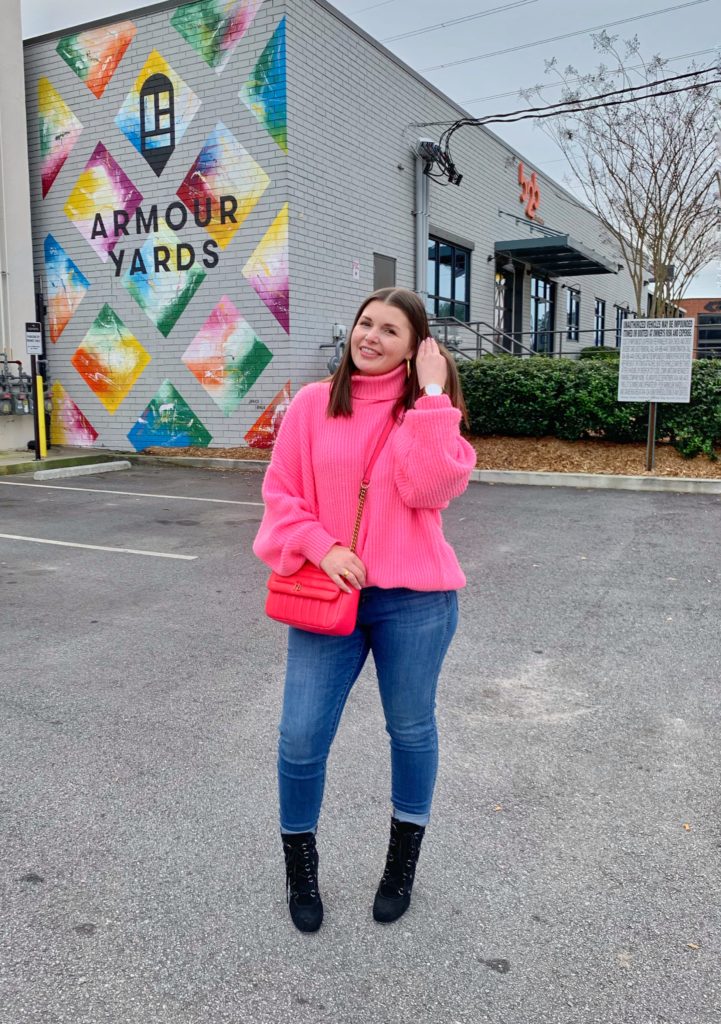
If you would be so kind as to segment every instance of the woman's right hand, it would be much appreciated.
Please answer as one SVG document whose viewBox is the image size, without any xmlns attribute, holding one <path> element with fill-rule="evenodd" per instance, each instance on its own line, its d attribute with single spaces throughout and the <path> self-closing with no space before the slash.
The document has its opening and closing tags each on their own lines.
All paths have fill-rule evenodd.
<svg viewBox="0 0 721 1024">
<path fill-rule="evenodd" d="M 365 585 L 366 577 L 365 567 L 361 560 L 347 547 L 336 544 L 320 562 L 320 567 L 345 593 L 351 593 L 351 586 L 359 590 Z"/>
</svg>

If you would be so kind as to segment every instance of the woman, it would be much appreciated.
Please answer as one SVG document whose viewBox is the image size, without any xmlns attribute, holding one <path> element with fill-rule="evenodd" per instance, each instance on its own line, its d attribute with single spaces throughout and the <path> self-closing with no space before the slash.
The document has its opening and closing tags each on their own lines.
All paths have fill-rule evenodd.
<svg viewBox="0 0 721 1024">
<path fill-rule="evenodd" d="M 474 449 L 458 433 L 465 410 L 455 363 L 430 335 L 425 309 L 417 294 L 402 288 L 384 288 L 369 295 L 358 312 L 341 363 L 331 379 L 303 387 L 293 400 L 283 420 L 263 485 L 265 514 L 253 547 L 256 555 L 281 575 L 291 575 L 308 558 L 344 591 L 361 590 L 357 626 L 350 636 L 327 636 L 290 628 L 278 757 L 281 832 L 286 862 L 286 888 L 291 918 L 300 931 L 316 931 L 324 914 L 317 878 L 318 861 L 315 834 L 322 801 L 327 758 L 348 694 L 372 650 L 391 749 L 392 783 L 391 834 L 385 869 L 373 905 L 374 920 L 387 923 L 400 917 L 408 907 L 422 838 L 429 818 L 438 758 L 434 695 L 440 669 L 457 624 L 457 591 L 466 581 L 451 546 L 443 538 L 440 510 L 465 489 L 475 461 Z M 348 546 L 357 510 L 358 491 L 369 456 L 390 416 L 396 422 L 373 468 L 355 555 Z"/>
</svg>

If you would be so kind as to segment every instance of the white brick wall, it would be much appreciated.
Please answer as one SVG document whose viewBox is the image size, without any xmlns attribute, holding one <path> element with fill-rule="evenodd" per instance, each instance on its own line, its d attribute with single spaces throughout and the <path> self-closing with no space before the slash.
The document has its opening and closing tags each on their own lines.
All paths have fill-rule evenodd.
<svg viewBox="0 0 721 1024">
<path fill-rule="evenodd" d="M 25 46 L 35 267 L 44 282 L 43 239 L 51 232 L 91 282 L 91 288 L 50 354 L 51 377 L 60 381 L 100 434 L 98 444 L 121 449 L 130 447 L 127 434 L 165 379 L 170 379 L 213 436 L 211 446 L 236 445 L 289 378 L 294 387 L 325 374 L 332 323 L 350 324 L 359 303 L 373 287 L 373 252 L 396 258 L 398 285 L 415 286 L 414 159 L 411 148 L 419 136 L 438 138 L 441 128 L 417 128 L 417 122 L 453 121 L 463 112 L 320 0 L 264 0 L 249 31 L 220 75 L 208 66 L 170 24 L 172 5 L 134 14 L 136 36 L 101 99 L 97 99 L 55 51 L 58 37 L 40 39 Z M 144 197 L 143 207 L 168 205 L 216 122 L 222 121 L 271 177 L 271 184 L 165 339 L 115 276 L 111 259 L 104 265 L 62 211 L 68 196 L 97 142 L 101 139 Z M 466 127 L 453 138 L 453 157 L 464 179 L 460 187 L 431 184 L 430 219 L 435 230 L 472 241 L 471 319 L 493 323 L 494 263 L 487 260 L 497 240 L 524 237 L 526 229 L 498 211 L 523 216 L 517 181 L 518 155 L 488 131 Z M 225 416 L 180 358 L 218 301 L 226 293 L 273 352 L 273 359 L 235 413 Z M 113 122 L 144 63 L 154 47 L 203 101 L 160 179 Z M 106 301 L 151 354 L 151 362 L 115 414 L 110 414 L 69 361 Z M 281 17 L 287 16 L 288 157 L 237 96 Z M 290 206 L 290 338 L 242 276 L 242 267 L 286 200 Z M 36 82 L 47 76 L 85 128 L 46 198 L 41 197 Z M 542 196 L 539 212 L 547 225 L 608 256 L 612 250 L 596 219 L 552 180 L 539 173 Z M 632 305 L 633 291 L 626 272 L 564 282 L 581 288 L 581 329 L 592 329 L 594 296 L 607 299 L 607 326 L 613 326 L 614 302 Z M 199 248 L 208 235 L 191 224 L 180 237 Z M 524 331 L 529 327 L 530 277 L 524 280 Z M 557 328 L 565 324 L 565 292 L 558 287 Z M 353 261 L 360 263 L 360 280 L 353 280 Z"/>
<path fill-rule="evenodd" d="M 26 44 L 25 61 L 35 267 L 44 288 L 44 239 L 49 232 L 58 240 L 92 285 L 55 345 L 48 344 L 51 377 L 60 382 L 100 434 L 97 445 L 130 450 L 127 434 L 163 381 L 168 377 L 213 436 L 211 446 L 239 445 L 261 412 L 291 376 L 290 345 L 285 331 L 241 274 L 244 264 L 288 198 L 287 157 L 237 95 L 286 9 L 283 0 L 265 0 L 246 36 L 241 41 L 221 74 L 210 68 L 170 24 L 173 6 L 134 15 L 137 33 L 101 98 L 97 99 L 56 52 L 58 36 Z M 208 275 L 166 339 L 115 276 L 111 259 L 104 264 L 63 212 L 65 202 L 98 141 L 102 141 L 143 196 L 143 210 L 157 202 L 160 216 L 175 194 L 206 139 L 220 120 L 270 176 L 270 185 Z M 238 410 L 226 417 L 180 358 L 221 297 L 227 294 L 271 351 L 274 357 Z M 113 121 L 153 48 L 157 50 L 203 102 L 159 179 Z M 69 361 L 106 301 L 153 357 L 118 411 L 111 415 Z M 41 192 L 37 97 L 38 78 L 47 77 L 83 125 L 83 132 L 44 200 Z M 199 249 L 209 236 L 191 220 L 177 236 Z M 136 242 L 132 234 L 127 242 L 126 266 Z M 124 20 L 119 16 L 102 24 Z"/>
<path fill-rule="evenodd" d="M 414 159 L 410 148 L 420 136 L 438 139 L 442 127 L 418 128 L 412 125 L 428 122 L 452 122 L 464 113 L 324 3 L 313 0 L 289 0 L 289 113 L 292 137 L 290 161 L 294 219 L 291 248 L 291 281 L 303 312 L 292 330 L 304 380 L 323 373 L 327 354 L 316 351 L 317 343 L 329 341 L 333 322 L 350 323 L 360 301 L 373 287 L 373 252 L 397 258 L 397 284 L 414 288 Z M 499 209 L 524 218 L 517 177 L 518 154 L 487 130 L 465 127 L 452 138 L 453 158 L 464 179 L 459 187 L 430 183 L 430 219 L 434 228 L 473 242 L 470 319 L 493 323 L 495 260 L 487 262 L 496 241 L 525 237 L 529 231 L 508 217 L 499 216 Z M 542 195 L 539 213 L 547 225 L 610 258 L 613 250 L 595 216 L 546 175 L 538 174 Z M 613 326 L 614 303 L 633 306 L 633 288 L 625 269 L 621 274 L 562 279 L 568 286 L 581 288 L 581 329 L 593 329 L 594 296 L 607 299 L 607 326 Z M 556 327 L 565 326 L 565 291 L 558 287 Z M 529 329 L 530 279 L 524 281 L 524 331 Z M 361 281 L 352 280 L 352 259 L 360 259 Z M 535 169 L 525 161 L 528 175 Z M 589 334 L 583 344 L 593 344 Z"/>
</svg>

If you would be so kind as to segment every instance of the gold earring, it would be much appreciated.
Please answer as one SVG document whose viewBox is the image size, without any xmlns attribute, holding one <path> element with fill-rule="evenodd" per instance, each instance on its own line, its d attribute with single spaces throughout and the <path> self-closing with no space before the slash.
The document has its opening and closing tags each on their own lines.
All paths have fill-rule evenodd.
<svg viewBox="0 0 721 1024">
<path fill-rule="evenodd" d="M 406 358 L 407 379 L 409 379 L 411 375 L 411 362 L 410 358 Z"/>
</svg>

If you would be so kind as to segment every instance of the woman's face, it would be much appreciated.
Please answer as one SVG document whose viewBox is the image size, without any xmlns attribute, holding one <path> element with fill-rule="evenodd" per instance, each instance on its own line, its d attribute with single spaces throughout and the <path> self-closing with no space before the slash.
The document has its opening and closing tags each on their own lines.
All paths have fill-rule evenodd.
<svg viewBox="0 0 721 1024">
<path fill-rule="evenodd" d="M 395 306 L 387 304 L 380 300 L 373 300 L 364 309 L 351 335 L 350 343 L 353 362 L 361 374 L 376 375 L 387 373 L 395 369 L 407 358 L 412 357 L 415 345 L 415 336 L 411 325 L 404 312 Z"/>
</svg>

